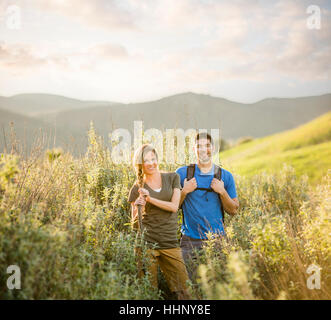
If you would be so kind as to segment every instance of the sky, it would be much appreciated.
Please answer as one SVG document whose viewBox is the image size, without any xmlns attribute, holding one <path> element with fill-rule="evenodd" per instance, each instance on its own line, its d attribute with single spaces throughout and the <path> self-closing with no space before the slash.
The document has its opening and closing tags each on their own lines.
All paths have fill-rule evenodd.
<svg viewBox="0 0 331 320">
<path fill-rule="evenodd" d="M 51 93 L 84 100 L 102 100 L 126 103 L 148 101 L 183 92 L 192 92 L 211 95 L 245 103 L 253 103 L 268 97 L 292 97 L 318 95 L 331 92 L 330 70 L 331 52 L 331 1 L 320 0 L 274 1 L 240 0 L 227 1 L 215 0 L 93 0 L 0 0 L 0 96 L 9 96 L 22 93 Z"/>
</svg>

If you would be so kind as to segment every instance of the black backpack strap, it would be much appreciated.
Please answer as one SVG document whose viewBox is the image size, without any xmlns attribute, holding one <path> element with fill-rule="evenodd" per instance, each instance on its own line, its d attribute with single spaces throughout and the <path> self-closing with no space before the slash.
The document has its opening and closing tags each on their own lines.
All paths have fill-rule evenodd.
<svg viewBox="0 0 331 320">
<path fill-rule="evenodd" d="M 214 170 L 214 178 L 219 179 L 217 180 L 221 180 L 222 175 L 222 171 L 220 166 L 215 165 Z M 223 208 L 223 205 L 221 200 L 220 198 L 220 203 L 222 214 L 222 220 L 224 226 L 224 216 L 225 212 Z"/>
<path fill-rule="evenodd" d="M 217 180 L 221 180 L 222 172 L 221 168 L 219 166 L 215 165 L 214 166 L 214 178 L 219 179 Z"/>
<path fill-rule="evenodd" d="M 189 164 L 191 165 L 187 166 L 187 181 L 188 181 L 194 177 L 195 169 L 195 164 Z"/>
<path fill-rule="evenodd" d="M 189 164 L 191 165 L 187 166 L 187 181 L 188 181 L 194 177 L 195 169 L 195 164 Z M 222 175 L 222 171 L 220 166 L 214 165 L 214 178 L 221 180 Z M 220 203 L 222 214 L 222 220 L 224 226 L 224 214 L 223 205 L 221 200 L 220 198 Z M 203 190 L 208 192 L 212 192 L 214 191 L 210 188 L 199 188 L 199 187 L 195 189 L 198 190 Z"/>
<path fill-rule="evenodd" d="M 187 181 L 188 181 L 194 177 L 195 169 L 195 164 L 189 164 L 191 165 L 187 166 Z M 221 180 L 221 178 L 222 172 L 220 167 L 216 165 L 214 167 L 214 178 Z M 199 187 L 195 189 L 198 190 L 202 190 L 210 192 L 212 192 L 214 191 L 210 188 L 201 188 Z"/>
<path fill-rule="evenodd" d="M 186 176 L 187 180 L 188 181 L 194 177 L 195 169 L 195 164 L 191 164 L 187 166 L 187 172 Z M 184 220 L 184 215 L 183 218 Z"/>
</svg>

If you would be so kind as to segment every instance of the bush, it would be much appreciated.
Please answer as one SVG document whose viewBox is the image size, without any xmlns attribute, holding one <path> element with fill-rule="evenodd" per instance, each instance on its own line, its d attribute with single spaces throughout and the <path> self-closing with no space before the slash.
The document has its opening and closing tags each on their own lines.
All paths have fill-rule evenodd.
<svg viewBox="0 0 331 320">
<path fill-rule="evenodd" d="M 282 171 L 274 175 L 259 174 L 248 180 L 237 176 L 239 197 L 241 205 L 240 212 L 230 220 L 227 216 L 225 222 L 228 239 L 223 244 L 223 259 L 214 256 L 211 260 L 207 248 L 201 255 L 205 262 L 200 264 L 200 279 L 203 297 L 211 299 L 330 299 L 331 286 L 329 266 L 331 261 L 331 243 L 329 235 L 331 228 L 330 219 L 327 218 L 329 193 L 329 188 L 325 184 L 314 190 L 309 190 L 306 177 L 296 177 L 292 168 L 284 167 Z M 311 290 L 307 287 L 308 271 L 309 265 L 317 265 L 322 271 L 321 290 Z"/>
<path fill-rule="evenodd" d="M 0 299 L 161 299 L 164 294 L 152 288 L 146 276 L 142 278 L 137 277 L 137 261 L 133 248 L 141 246 L 144 260 L 146 246 L 130 228 L 130 208 L 127 199 L 128 191 L 136 179 L 131 166 L 113 163 L 107 149 L 91 127 L 89 134 L 90 144 L 87 154 L 79 159 L 74 159 L 70 154 L 62 152 L 58 157 L 53 151 L 37 157 L 33 155 L 27 159 L 14 154 L 1 154 L 0 170 L 0 270 L 6 270 L 9 265 L 18 265 L 21 269 L 22 281 L 21 290 L 8 290 L 5 284 L 9 275 L 0 272 Z M 297 177 L 292 168 L 285 167 L 276 174 L 260 174 L 251 178 L 235 177 L 240 203 L 240 211 L 235 217 L 226 216 L 225 221 L 227 236 L 220 251 L 211 238 L 197 261 L 200 266 L 198 277 L 191 282 L 191 290 L 195 299 L 330 299 L 331 286 L 329 266 L 331 257 L 329 206 L 330 193 L 327 181 L 315 190 L 311 190 L 305 177 Z M 322 269 L 321 290 L 308 290 L 307 285 L 307 267 L 314 263 Z M 174 170 L 176 166 L 161 164 L 163 170 Z"/>
</svg>

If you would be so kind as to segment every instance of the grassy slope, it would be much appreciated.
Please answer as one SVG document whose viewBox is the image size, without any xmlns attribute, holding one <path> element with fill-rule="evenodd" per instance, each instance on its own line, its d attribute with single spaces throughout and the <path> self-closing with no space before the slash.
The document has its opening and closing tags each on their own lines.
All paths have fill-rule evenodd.
<svg viewBox="0 0 331 320">
<path fill-rule="evenodd" d="M 226 167 L 230 168 L 235 172 L 244 175 L 252 175 L 264 170 L 268 172 L 274 171 L 279 169 L 286 163 L 293 166 L 298 174 L 307 174 L 312 183 L 318 183 L 331 167 L 331 112 L 330 112 L 306 124 L 295 129 L 249 142 L 221 153 L 221 160 Z"/>
</svg>

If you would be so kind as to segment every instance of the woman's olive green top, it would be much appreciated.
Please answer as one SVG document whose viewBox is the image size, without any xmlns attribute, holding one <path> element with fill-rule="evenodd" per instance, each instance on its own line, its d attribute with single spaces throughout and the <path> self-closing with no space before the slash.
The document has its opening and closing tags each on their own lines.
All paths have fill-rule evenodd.
<svg viewBox="0 0 331 320">
<path fill-rule="evenodd" d="M 145 239 L 150 245 L 156 244 L 156 249 L 165 249 L 178 247 L 177 231 L 178 225 L 178 221 L 177 212 L 172 212 L 164 210 L 152 204 L 147 202 L 145 207 L 145 211 L 142 216 L 143 228 L 145 232 Z M 179 175 L 174 172 L 172 173 L 161 173 L 162 185 L 161 190 L 158 192 L 152 189 L 145 183 L 144 188 L 148 190 L 150 194 L 150 197 L 165 201 L 171 201 L 172 196 L 175 188 L 181 188 Z M 134 202 L 139 195 L 138 188 L 139 190 L 138 184 L 135 182 L 129 193 L 128 202 Z"/>
</svg>

